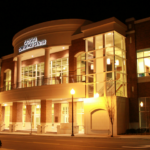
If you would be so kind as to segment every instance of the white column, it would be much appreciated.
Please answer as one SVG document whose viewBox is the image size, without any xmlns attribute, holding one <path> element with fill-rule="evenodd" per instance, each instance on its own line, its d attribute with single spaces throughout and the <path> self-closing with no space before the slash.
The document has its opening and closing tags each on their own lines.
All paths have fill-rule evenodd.
<svg viewBox="0 0 150 150">
<path fill-rule="evenodd" d="M 17 59 L 17 87 L 20 88 L 21 88 L 21 56 L 18 56 Z"/>
<path fill-rule="evenodd" d="M 45 64 L 44 68 L 45 66 L 44 73 L 44 84 L 47 84 L 48 79 L 49 75 L 49 62 L 50 58 L 49 60 L 50 56 L 50 48 L 46 48 L 45 51 L 45 62 L 44 66 Z"/>
</svg>

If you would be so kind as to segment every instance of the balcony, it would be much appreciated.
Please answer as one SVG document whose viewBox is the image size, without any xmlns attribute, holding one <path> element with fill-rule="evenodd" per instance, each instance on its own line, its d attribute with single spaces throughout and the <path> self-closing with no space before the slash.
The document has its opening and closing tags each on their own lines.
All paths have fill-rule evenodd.
<svg viewBox="0 0 150 150">
<path fill-rule="evenodd" d="M 27 81 L 26 83 L 18 83 L 18 85 L 9 85 L 2 88 L 1 87 L 0 98 L 1 102 L 19 101 L 26 100 L 31 99 L 29 100 L 38 99 L 66 99 L 71 98 L 70 91 L 73 87 L 76 92 L 75 97 L 76 98 L 86 97 L 85 96 L 85 82 L 83 82 L 81 81 L 82 77 L 80 76 L 68 76 L 70 77 L 65 77 L 67 82 L 59 82 L 62 81 L 58 77 L 54 78 L 45 78 L 38 80 Z"/>
</svg>

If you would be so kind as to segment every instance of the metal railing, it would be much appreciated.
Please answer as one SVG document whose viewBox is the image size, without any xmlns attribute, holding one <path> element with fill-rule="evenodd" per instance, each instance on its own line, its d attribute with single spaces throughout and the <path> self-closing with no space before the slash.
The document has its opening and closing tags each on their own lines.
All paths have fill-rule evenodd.
<svg viewBox="0 0 150 150">
<path fill-rule="evenodd" d="M 41 78 L 34 80 L 26 80 L 19 82 L 16 84 L 12 84 L 5 86 L 4 85 L 1 89 L 0 87 L 0 92 L 4 91 L 8 91 L 13 89 L 22 88 L 33 87 L 37 86 L 50 85 L 60 84 L 71 83 L 86 82 L 82 80 L 82 75 L 71 75 L 69 76 L 65 76 L 53 77 L 45 78 Z"/>
</svg>

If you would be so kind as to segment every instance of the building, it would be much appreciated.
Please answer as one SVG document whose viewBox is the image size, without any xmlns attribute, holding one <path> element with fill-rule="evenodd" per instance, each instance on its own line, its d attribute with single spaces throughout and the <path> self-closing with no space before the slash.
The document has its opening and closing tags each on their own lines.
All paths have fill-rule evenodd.
<svg viewBox="0 0 150 150">
<path fill-rule="evenodd" d="M 93 22 L 81 19 L 67 19 L 51 21 L 38 24 L 27 28 L 17 33 L 13 38 L 12 44 L 14 48 L 14 53 L 1 58 L 1 68 L 0 117 L 1 131 L 6 130 L 13 132 L 19 130 L 31 130 L 31 128 L 39 133 L 53 132 L 62 133 L 71 133 L 72 115 L 72 96 L 70 93 L 71 89 L 75 90 L 73 97 L 73 111 L 74 133 L 112 135 L 112 127 L 108 109 L 113 111 L 113 127 L 114 135 L 125 133 L 128 128 L 148 128 L 150 124 L 148 120 L 150 116 L 149 112 L 150 108 L 150 96 L 149 92 L 150 86 L 150 40 L 149 31 L 150 18 L 139 20 L 132 18 L 126 20 L 126 25 L 114 17 L 108 19 L 97 22 Z"/>
</svg>

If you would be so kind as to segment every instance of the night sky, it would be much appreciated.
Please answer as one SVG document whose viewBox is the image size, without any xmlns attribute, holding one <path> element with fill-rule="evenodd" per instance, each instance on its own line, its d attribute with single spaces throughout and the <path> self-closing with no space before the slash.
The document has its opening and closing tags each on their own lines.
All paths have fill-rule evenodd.
<svg viewBox="0 0 150 150">
<path fill-rule="evenodd" d="M 112 17 L 115 17 L 124 23 L 127 18 L 133 17 L 137 20 L 145 18 L 150 17 L 150 10 L 149 1 L 130 0 L 122 0 L 118 1 L 108 0 L 72 0 L 68 1 L 62 0 L 39 0 L 33 1 L 35 0 L 5 0 L 3 1 L 1 0 L 0 5 L 0 37 L 1 35 L 0 42 L 0 57 L 13 53 L 12 40 L 13 37 L 16 33 L 25 28 L 31 26 L 35 24 L 53 20 L 62 19 L 73 18 L 86 19 L 95 22 Z"/>
</svg>

